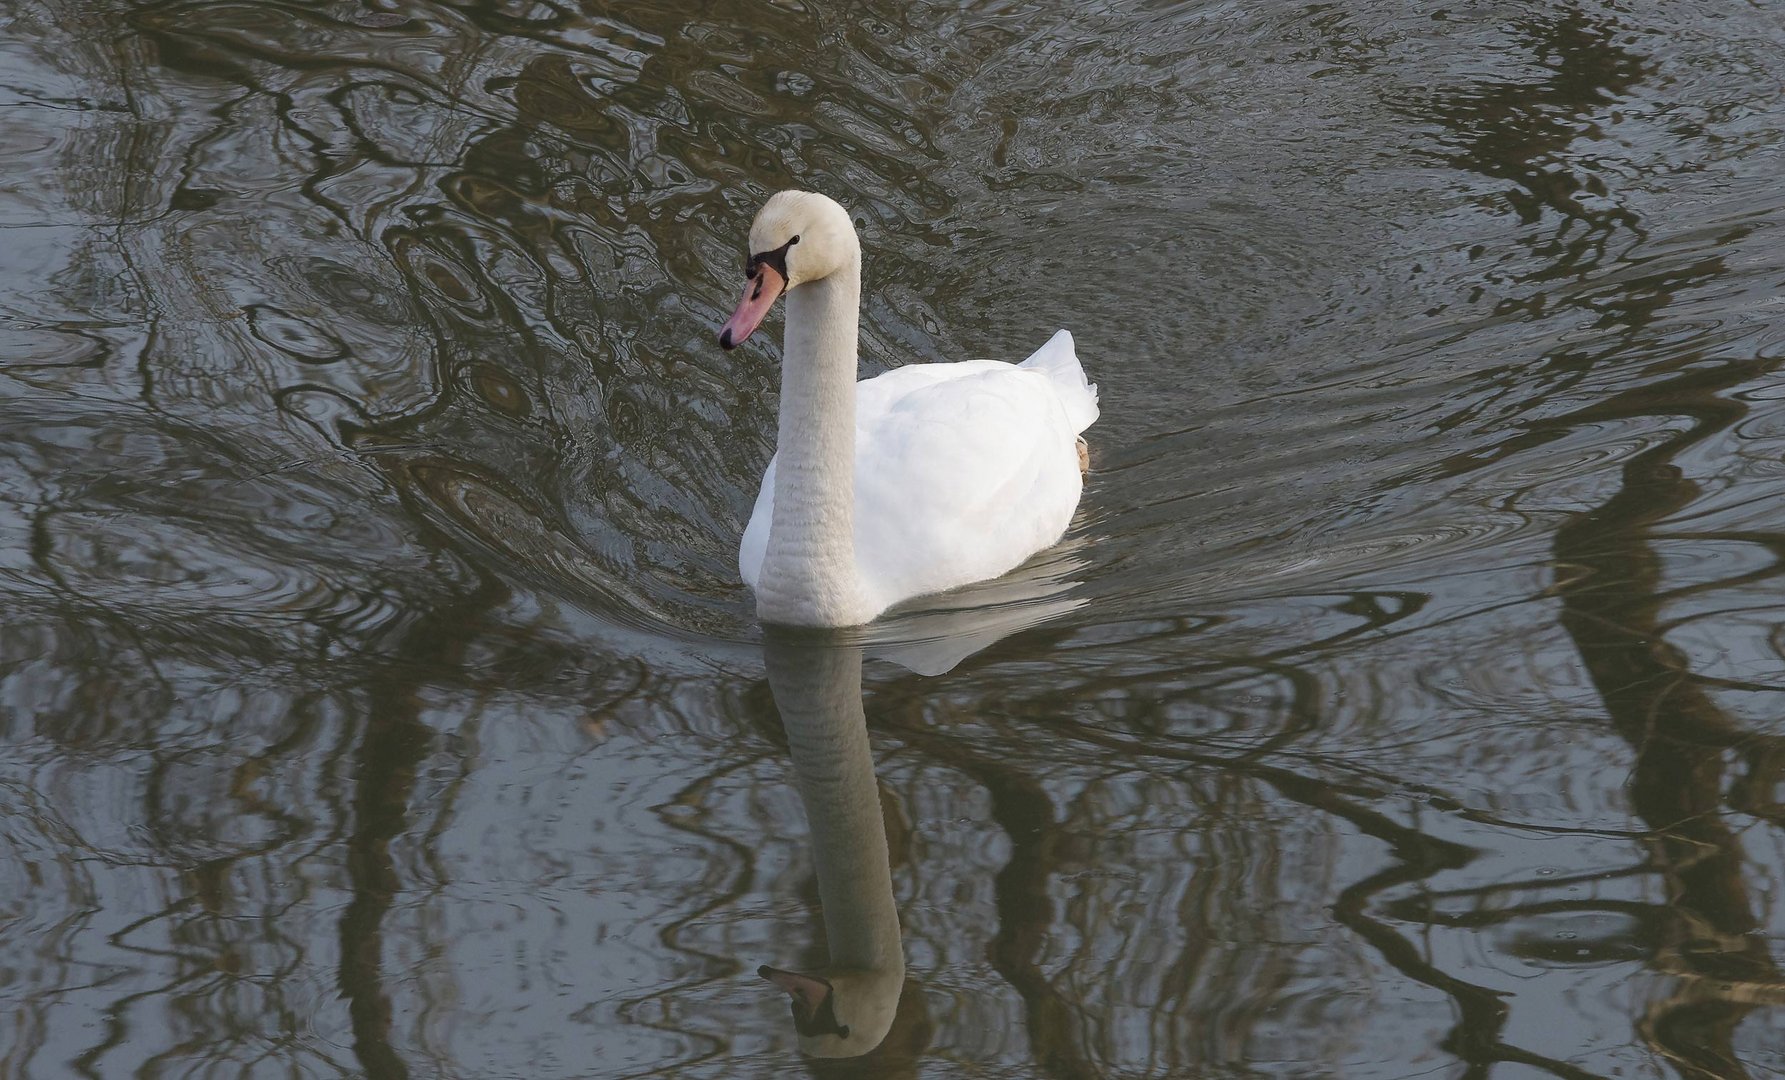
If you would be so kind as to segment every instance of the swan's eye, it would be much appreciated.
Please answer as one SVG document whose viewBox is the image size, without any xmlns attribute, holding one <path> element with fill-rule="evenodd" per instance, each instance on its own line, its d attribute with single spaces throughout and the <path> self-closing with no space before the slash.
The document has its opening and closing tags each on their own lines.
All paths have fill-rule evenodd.
<svg viewBox="0 0 1785 1080">
<path fill-rule="evenodd" d="M 800 236 L 797 234 L 790 238 L 788 243 L 790 246 L 796 244 L 800 242 Z"/>
</svg>

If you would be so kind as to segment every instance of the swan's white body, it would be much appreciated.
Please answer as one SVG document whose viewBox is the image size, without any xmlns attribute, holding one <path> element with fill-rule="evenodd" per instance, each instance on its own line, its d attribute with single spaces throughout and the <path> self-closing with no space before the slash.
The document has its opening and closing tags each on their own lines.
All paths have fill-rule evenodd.
<svg viewBox="0 0 1785 1080">
<path fill-rule="evenodd" d="M 1082 479 L 1077 436 L 1098 417 L 1096 388 L 1088 383 L 1064 329 L 1021 365 L 995 361 L 910 365 L 858 383 L 855 379 L 860 276 L 859 248 L 848 214 L 824 196 L 787 191 L 770 200 L 752 230 L 752 252 L 782 251 L 788 301 L 778 446 L 740 544 L 739 575 L 756 591 L 759 613 L 767 622 L 839 626 L 865 623 L 900 601 L 1000 576 L 1063 537 L 1080 498 Z M 731 326 L 742 323 L 746 337 L 771 302 L 748 295 L 721 342 L 730 346 Z"/>
<path fill-rule="evenodd" d="M 1083 483 L 1075 438 L 1097 416 L 1095 390 L 1087 384 L 1064 329 L 1022 365 L 991 361 L 912 365 L 857 383 L 853 472 L 853 560 L 863 598 L 861 621 L 866 621 L 897 602 L 1000 576 L 1063 537 L 1079 500 Z M 758 587 L 774 518 L 777 461 L 771 460 L 740 546 L 740 575 L 753 589 Z"/>
</svg>

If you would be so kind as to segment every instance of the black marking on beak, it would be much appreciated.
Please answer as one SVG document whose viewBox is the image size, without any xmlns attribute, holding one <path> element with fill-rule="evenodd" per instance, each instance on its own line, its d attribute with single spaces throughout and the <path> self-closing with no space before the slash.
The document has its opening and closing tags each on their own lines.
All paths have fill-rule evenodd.
<svg viewBox="0 0 1785 1080">
<path fill-rule="evenodd" d="M 746 276 L 758 278 L 758 286 L 760 290 L 760 280 L 758 269 L 760 265 L 767 264 L 778 272 L 784 281 L 788 279 L 786 260 L 789 248 L 800 240 L 796 235 L 779 247 L 770 251 L 749 255 L 746 261 Z"/>
<path fill-rule="evenodd" d="M 758 975 L 782 986 L 790 994 L 792 1015 L 798 1034 L 807 1037 L 833 1035 L 846 1040 L 849 1036 L 851 1028 L 839 1022 L 835 1012 L 836 994 L 830 981 L 819 976 L 785 972 L 763 965 L 758 968 Z M 790 976 L 799 981 L 795 984 L 786 983 L 776 976 Z M 813 987 L 820 988 L 814 1001 Z"/>
</svg>

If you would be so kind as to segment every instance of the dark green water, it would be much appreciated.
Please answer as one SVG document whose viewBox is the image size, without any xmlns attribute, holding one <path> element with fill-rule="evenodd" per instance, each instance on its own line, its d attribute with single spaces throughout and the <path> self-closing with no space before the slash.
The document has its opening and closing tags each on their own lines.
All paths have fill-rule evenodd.
<svg viewBox="0 0 1785 1080">
<path fill-rule="evenodd" d="M 0 1077 L 1492 1077 L 1785 1077 L 1785 7 L 1728 0 L 1457 4 L 1025 3 L 413 4 L 0 0 Z M 736 297 L 748 220 L 771 190 L 819 188 L 853 208 L 867 253 L 863 373 L 914 361 L 1023 356 L 1065 325 L 1104 395 L 1088 489 L 1069 540 L 1006 588 L 953 597 L 870 636 L 982 649 L 933 678 L 872 657 L 859 670 L 877 790 L 813 782 L 852 753 L 853 654 L 778 668 L 829 680 L 771 687 L 734 547 L 772 443 L 779 325 L 730 355 L 712 337 Z M 785 998 L 756 967 L 822 968 L 828 927 L 872 907 L 874 828 L 826 806 L 878 799 L 905 962 L 886 1039 L 861 1059 L 802 1057 Z"/>
</svg>

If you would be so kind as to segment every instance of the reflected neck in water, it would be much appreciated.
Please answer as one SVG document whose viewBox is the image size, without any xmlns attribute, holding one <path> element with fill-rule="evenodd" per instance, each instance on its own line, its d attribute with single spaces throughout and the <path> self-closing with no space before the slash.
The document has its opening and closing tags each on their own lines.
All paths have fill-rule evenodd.
<svg viewBox="0 0 1785 1080">
<path fill-rule="evenodd" d="M 833 633 L 771 631 L 764 648 L 768 679 L 786 730 L 800 792 L 810 825 L 829 960 L 821 971 L 804 975 L 765 969 L 765 974 L 795 996 L 794 1012 L 803 1051 L 817 1056 L 844 1057 L 866 1053 L 882 1042 L 895 1017 L 905 971 L 883 813 L 872 761 L 861 693 L 862 648 Z"/>
</svg>

